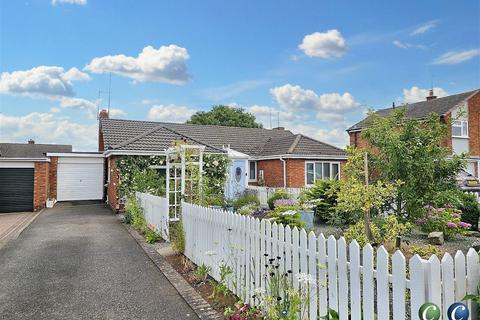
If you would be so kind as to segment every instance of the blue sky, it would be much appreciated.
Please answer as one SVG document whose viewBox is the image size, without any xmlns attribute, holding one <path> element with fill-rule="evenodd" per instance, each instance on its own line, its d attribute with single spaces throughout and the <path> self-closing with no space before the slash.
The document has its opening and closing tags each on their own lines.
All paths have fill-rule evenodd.
<svg viewBox="0 0 480 320">
<path fill-rule="evenodd" d="M 183 122 L 196 110 L 207 110 L 216 103 L 240 106 L 255 114 L 265 127 L 276 126 L 278 114 L 281 126 L 342 147 L 347 143 L 346 128 L 362 118 L 368 108 L 378 109 L 396 103 L 413 102 L 423 98 L 432 84 L 439 96 L 480 88 L 480 2 L 475 1 L 348 1 L 130 1 L 83 0 L 0 1 L 0 142 L 25 142 L 29 137 L 44 143 L 70 143 L 77 150 L 96 150 L 96 106 L 106 107 L 109 76 L 111 72 L 111 117 Z"/>
</svg>

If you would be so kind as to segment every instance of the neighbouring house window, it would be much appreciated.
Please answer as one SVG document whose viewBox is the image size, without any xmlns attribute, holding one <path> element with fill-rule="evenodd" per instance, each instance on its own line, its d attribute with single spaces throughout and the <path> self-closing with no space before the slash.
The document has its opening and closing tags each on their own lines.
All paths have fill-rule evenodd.
<svg viewBox="0 0 480 320">
<path fill-rule="evenodd" d="M 452 122 L 452 136 L 455 137 L 459 137 L 468 138 L 468 121 L 464 120 L 456 120 Z"/>
<path fill-rule="evenodd" d="M 252 181 L 256 181 L 257 179 L 257 170 L 256 161 L 249 161 L 249 180 Z"/>
<path fill-rule="evenodd" d="M 310 185 L 314 184 L 316 180 L 339 179 L 340 171 L 340 166 L 338 162 L 306 162 L 306 185 Z"/>
</svg>

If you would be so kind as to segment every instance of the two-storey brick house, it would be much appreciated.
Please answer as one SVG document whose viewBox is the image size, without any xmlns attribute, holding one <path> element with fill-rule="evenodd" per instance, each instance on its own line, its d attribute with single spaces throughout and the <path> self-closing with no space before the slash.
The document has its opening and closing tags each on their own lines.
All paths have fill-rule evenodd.
<svg viewBox="0 0 480 320">
<path fill-rule="evenodd" d="M 435 97 L 432 90 L 425 101 L 400 106 L 396 108 L 406 108 L 407 116 L 416 119 L 425 119 L 429 114 L 434 113 L 439 114 L 439 121 L 450 124 L 448 136 L 446 143 L 453 153 L 459 154 L 466 151 L 469 155 L 466 171 L 479 178 L 480 166 L 480 89 L 475 90 L 461 93 L 440 98 Z M 361 133 L 369 125 L 368 116 L 367 118 L 355 124 L 347 130 L 350 137 L 350 145 L 362 148 L 368 147 L 368 143 L 362 138 Z M 386 116 L 393 111 L 396 107 L 392 107 L 376 111 L 377 114 Z"/>
</svg>

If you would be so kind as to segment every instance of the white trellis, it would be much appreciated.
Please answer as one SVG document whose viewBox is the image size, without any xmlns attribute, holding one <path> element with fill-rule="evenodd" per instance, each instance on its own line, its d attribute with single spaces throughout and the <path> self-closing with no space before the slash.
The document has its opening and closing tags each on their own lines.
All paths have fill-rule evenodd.
<svg viewBox="0 0 480 320">
<path fill-rule="evenodd" d="M 201 197 L 202 193 L 202 179 L 203 153 L 206 146 L 182 144 L 182 145 L 169 148 L 166 152 L 166 197 L 169 204 L 169 213 L 170 221 L 179 221 L 181 214 L 181 202 L 184 200 L 190 200 L 190 203 L 196 195 Z M 195 175 L 198 171 L 198 176 Z"/>
</svg>

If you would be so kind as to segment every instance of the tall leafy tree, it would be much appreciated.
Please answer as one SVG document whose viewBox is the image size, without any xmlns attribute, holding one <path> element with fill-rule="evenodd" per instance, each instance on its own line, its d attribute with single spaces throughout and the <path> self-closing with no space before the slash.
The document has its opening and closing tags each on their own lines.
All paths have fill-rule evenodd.
<svg viewBox="0 0 480 320">
<path fill-rule="evenodd" d="M 218 105 L 213 107 L 211 111 L 199 111 L 192 115 L 190 119 L 186 122 L 192 124 L 209 125 L 213 125 L 237 127 L 258 128 L 262 128 L 262 124 L 256 122 L 255 116 L 241 108 L 232 107 L 223 105 Z"/>
<path fill-rule="evenodd" d="M 394 201 L 390 203 L 390 207 L 398 214 L 411 218 L 421 213 L 422 208 L 425 204 L 443 202 L 448 202 L 448 198 L 457 193 L 458 189 L 455 178 L 458 173 L 465 165 L 466 154 L 452 155 L 445 142 L 448 138 L 448 125 L 439 121 L 439 116 L 433 113 L 425 119 L 420 120 L 407 117 L 405 108 L 399 108 L 387 116 L 382 117 L 375 114 L 370 115 L 372 120 L 371 125 L 363 132 L 363 136 L 372 148 L 369 149 L 371 162 L 372 172 L 375 178 L 385 181 L 402 181 L 398 188 Z"/>
</svg>

